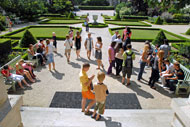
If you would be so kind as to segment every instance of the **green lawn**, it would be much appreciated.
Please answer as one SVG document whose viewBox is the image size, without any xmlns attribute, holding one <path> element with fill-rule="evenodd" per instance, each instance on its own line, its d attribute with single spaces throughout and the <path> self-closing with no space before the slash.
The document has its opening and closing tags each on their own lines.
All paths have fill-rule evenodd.
<svg viewBox="0 0 190 127">
<path fill-rule="evenodd" d="M 124 21 L 105 21 L 105 23 L 117 25 L 121 25 L 124 26 L 122 25 L 127 26 L 151 26 L 151 25 L 144 23 L 140 22 L 136 22 Z"/>
<path fill-rule="evenodd" d="M 47 27 L 43 28 L 29 28 L 29 30 L 35 37 L 40 38 L 52 38 L 52 32 L 55 32 L 58 39 L 60 38 L 62 38 L 60 39 L 65 38 L 69 31 L 69 28 L 50 28 L 52 27 L 48 28 L 49 27 L 45 28 Z M 13 38 L 17 37 L 15 38 L 21 38 L 23 35 L 24 31 L 22 31 L 15 34 L 9 36 L 11 37 L 15 37 Z M 76 33 L 77 29 L 72 29 L 74 30 L 74 34 Z"/>
<path fill-rule="evenodd" d="M 131 39 L 134 40 L 132 39 L 137 40 L 135 39 L 140 40 L 151 40 L 155 39 L 159 31 L 160 30 L 150 30 L 136 29 L 131 29 L 132 33 Z M 180 39 L 170 34 L 166 33 L 165 34 L 168 40 L 180 40 Z M 124 30 L 120 29 L 119 32 L 122 36 L 122 31 Z"/>
<path fill-rule="evenodd" d="M 10 40 L 11 39 L 0 39 L 0 43 L 3 43 Z"/>
<path fill-rule="evenodd" d="M 51 20 L 47 21 L 44 21 L 39 24 L 73 24 L 82 23 L 85 21 L 83 20 Z"/>
</svg>

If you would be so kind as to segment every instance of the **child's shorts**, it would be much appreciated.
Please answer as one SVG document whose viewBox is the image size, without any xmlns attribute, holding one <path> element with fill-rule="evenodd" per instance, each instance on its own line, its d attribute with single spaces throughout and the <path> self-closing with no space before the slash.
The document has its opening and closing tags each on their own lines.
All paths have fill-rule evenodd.
<svg viewBox="0 0 190 127">
<path fill-rule="evenodd" d="M 71 49 L 65 49 L 65 55 L 70 55 L 71 53 Z"/>
<path fill-rule="evenodd" d="M 124 76 L 125 78 L 127 74 L 127 78 L 131 78 L 132 72 L 132 68 L 122 67 L 123 78 Z"/>
<path fill-rule="evenodd" d="M 87 91 L 82 91 L 82 97 L 86 99 L 93 100 L 95 99 L 95 95 L 89 90 Z"/>
<path fill-rule="evenodd" d="M 96 106 L 95 106 L 94 110 L 98 110 L 99 115 L 100 114 L 103 114 L 104 112 L 105 106 L 105 102 L 96 102 Z"/>
</svg>

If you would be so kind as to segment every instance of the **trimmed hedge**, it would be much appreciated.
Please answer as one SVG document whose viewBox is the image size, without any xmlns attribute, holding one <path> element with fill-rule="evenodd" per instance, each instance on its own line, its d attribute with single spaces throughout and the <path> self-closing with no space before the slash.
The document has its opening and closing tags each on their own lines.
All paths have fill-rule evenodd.
<svg viewBox="0 0 190 127">
<path fill-rule="evenodd" d="M 19 43 L 19 40 L 15 40 L 11 42 L 12 47 L 16 47 Z"/>
<path fill-rule="evenodd" d="M 121 18 L 124 19 L 133 19 L 144 20 L 148 20 L 148 16 L 142 16 L 128 15 L 122 15 Z"/>
<path fill-rule="evenodd" d="M 28 26 L 24 28 L 17 30 L 14 31 L 6 34 L 0 37 L 5 38 L 17 39 L 21 39 L 21 37 L 19 36 L 15 36 L 15 37 L 11 35 L 18 34 L 19 32 L 23 32 L 25 29 L 36 28 L 53 28 L 51 29 L 56 28 L 68 28 L 69 30 L 70 26 L 52 26 L 46 25 L 42 25 L 40 26 Z M 52 34 L 49 35 L 51 36 L 38 36 L 37 39 L 45 38 L 50 39 L 52 39 Z M 75 30 L 78 30 L 80 33 L 82 30 L 82 28 L 76 27 L 71 27 Z M 66 37 L 64 36 L 60 37 L 57 37 L 57 40 L 65 40 Z"/>
<path fill-rule="evenodd" d="M 56 14 L 43 14 L 40 16 L 47 17 L 66 17 L 66 15 Z"/>
<path fill-rule="evenodd" d="M 29 46 L 29 44 L 35 45 L 33 44 L 37 43 L 37 40 L 33 35 L 28 29 L 26 29 L 23 36 L 22 37 L 20 43 L 20 47 L 24 48 L 28 48 Z"/>
<path fill-rule="evenodd" d="M 75 20 L 71 19 L 68 19 L 64 20 L 47 20 L 39 22 L 39 24 L 77 24 L 82 23 L 85 21 L 83 20 Z"/>
<path fill-rule="evenodd" d="M 110 24 L 118 25 L 123 26 L 143 26 L 150 27 L 153 26 L 146 23 L 139 21 L 135 24 L 135 22 L 126 21 L 114 20 L 105 20 L 105 23 Z M 122 22 L 123 22 L 123 23 L 122 24 Z M 131 23 L 131 24 L 130 25 L 130 23 Z"/>
<path fill-rule="evenodd" d="M 136 30 L 134 29 L 141 30 L 155 30 L 160 31 L 161 30 L 165 32 L 163 33 L 166 33 L 179 39 L 175 40 L 177 39 L 169 39 L 169 42 L 184 42 L 188 40 L 188 39 L 179 35 L 177 35 L 175 34 L 162 29 L 156 28 L 146 28 L 134 27 L 130 29 L 132 30 Z M 126 28 L 124 27 L 120 27 L 118 28 L 109 28 L 109 31 L 111 35 L 113 35 L 115 30 L 122 30 Z M 141 38 L 137 39 L 133 38 L 130 40 L 138 42 L 143 42 L 147 40 L 149 41 L 153 41 L 153 39 L 145 39 Z"/>
<path fill-rule="evenodd" d="M 2 56 L 6 54 L 9 54 L 11 51 L 12 46 L 11 45 L 11 40 L 9 39 L 0 39 L 0 56 Z"/>
<path fill-rule="evenodd" d="M 112 6 L 79 6 L 79 9 L 84 10 L 114 10 L 114 7 Z"/>
<path fill-rule="evenodd" d="M 92 28 L 103 28 L 108 27 L 108 24 L 100 23 L 97 24 L 99 25 L 95 25 L 91 23 L 89 23 L 89 27 Z M 84 23 L 83 22 L 82 26 L 85 27 Z"/>
<path fill-rule="evenodd" d="M 106 15 L 102 15 L 103 18 L 106 19 L 111 19 L 110 16 Z"/>
<path fill-rule="evenodd" d="M 188 35 L 190 35 L 190 27 L 186 32 L 185 34 Z"/>
</svg>

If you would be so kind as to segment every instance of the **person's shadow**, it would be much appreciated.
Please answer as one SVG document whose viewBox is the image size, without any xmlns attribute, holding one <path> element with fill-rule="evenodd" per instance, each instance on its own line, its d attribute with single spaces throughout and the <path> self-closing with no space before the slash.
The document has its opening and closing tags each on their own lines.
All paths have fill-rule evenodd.
<svg viewBox="0 0 190 127">
<path fill-rule="evenodd" d="M 66 74 L 62 73 L 61 73 L 56 70 L 54 71 L 56 72 L 50 71 L 52 74 L 52 76 L 59 80 L 62 80 L 64 75 Z"/>
<path fill-rule="evenodd" d="M 116 121 L 112 121 L 112 118 L 111 117 L 107 117 L 105 118 L 103 117 L 99 120 L 101 121 L 105 121 L 105 123 L 106 127 L 122 127 L 122 124 L 121 123 Z"/>
<path fill-rule="evenodd" d="M 81 68 L 81 66 L 77 63 L 71 62 L 68 64 L 72 65 L 73 68 Z"/>
<path fill-rule="evenodd" d="M 63 56 L 61 53 L 55 52 L 56 55 L 62 58 Z"/>
<path fill-rule="evenodd" d="M 139 85 L 137 85 L 137 83 L 133 81 L 131 81 L 131 85 L 126 87 L 132 90 L 137 93 L 137 95 L 141 96 L 145 98 L 154 98 L 154 96 L 146 91 L 145 91 L 139 87 L 142 87 Z"/>
</svg>

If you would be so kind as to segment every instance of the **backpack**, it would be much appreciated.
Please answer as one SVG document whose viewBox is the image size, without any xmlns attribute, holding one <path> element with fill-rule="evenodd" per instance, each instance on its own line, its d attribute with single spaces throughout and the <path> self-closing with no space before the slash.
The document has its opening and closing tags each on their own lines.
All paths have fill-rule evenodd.
<svg viewBox="0 0 190 127">
<path fill-rule="evenodd" d="M 130 54 L 129 54 L 126 52 L 125 52 L 127 56 L 126 60 L 125 61 L 125 67 L 130 68 L 134 67 L 133 66 L 133 62 L 132 58 L 133 52 Z"/>
</svg>

